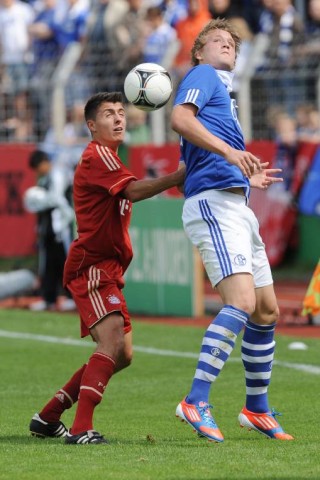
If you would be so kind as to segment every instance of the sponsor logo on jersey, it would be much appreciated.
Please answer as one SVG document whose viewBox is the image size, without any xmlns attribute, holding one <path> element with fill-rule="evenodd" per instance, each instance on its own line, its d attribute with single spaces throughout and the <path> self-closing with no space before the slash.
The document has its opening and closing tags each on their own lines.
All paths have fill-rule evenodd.
<svg viewBox="0 0 320 480">
<path fill-rule="evenodd" d="M 126 212 L 130 212 L 131 210 L 131 203 L 130 201 L 126 199 L 123 199 L 119 201 L 120 206 L 120 214 L 124 216 Z"/>
</svg>

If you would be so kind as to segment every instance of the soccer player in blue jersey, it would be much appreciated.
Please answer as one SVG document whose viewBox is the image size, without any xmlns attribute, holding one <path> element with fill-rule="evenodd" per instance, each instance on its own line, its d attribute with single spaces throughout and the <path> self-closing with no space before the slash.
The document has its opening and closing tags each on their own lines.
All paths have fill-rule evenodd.
<svg viewBox="0 0 320 480">
<path fill-rule="evenodd" d="M 237 336 L 244 329 L 241 348 L 246 384 L 246 402 L 239 415 L 240 425 L 257 431 L 269 438 L 281 440 L 293 440 L 292 436 L 283 431 L 268 403 L 268 387 L 270 382 L 275 343 L 274 338 L 275 325 L 279 315 L 271 271 L 259 230 L 258 222 L 253 212 L 248 206 L 250 180 L 261 167 L 259 159 L 245 150 L 244 139 L 237 117 L 236 102 L 229 96 L 232 89 L 232 74 L 241 40 L 230 24 L 225 19 L 217 19 L 209 22 L 196 38 L 191 54 L 193 66 L 178 87 L 171 119 L 172 128 L 181 136 L 181 157 L 186 165 L 186 176 L 184 186 L 185 201 L 183 211 L 183 222 L 185 230 L 192 243 L 197 247 L 212 285 L 217 288 L 224 305 L 204 335 L 197 367 L 190 391 L 177 407 L 176 415 L 189 424 L 202 436 L 221 443 L 224 439 L 210 411 L 209 397 L 211 385 L 217 378 L 234 347 Z"/>
</svg>

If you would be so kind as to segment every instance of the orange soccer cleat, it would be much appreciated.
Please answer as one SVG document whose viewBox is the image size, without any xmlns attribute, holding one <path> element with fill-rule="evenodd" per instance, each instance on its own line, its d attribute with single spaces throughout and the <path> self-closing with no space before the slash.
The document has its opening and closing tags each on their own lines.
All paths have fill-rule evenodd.
<svg viewBox="0 0 320 480">
<path fill-rule="evenodd" d="M 272 439 L 283 440 L 292 440 L 295 438 L 290 435 L 284 432 L 280 424 L 275 418 L 276 415 L 282 415 L 279 413 L 274 411 L 263 413 L 255 413 L 248 410 L 244 407 L 240 413 L 238 418 L 240 423 L 240 427 L 245 427 L 250 430 L 255 430 L 260 433 Z"/>
<path fill-rule="evenodd" d="M 182 421 L 187 422 L 200 436 L 205 437 L 209 440 L 215 442 L 223 442 L 224 438 L 211 414 L 210 409 L 214 407 L 204 402 L 200 402 L 199 405 L 192 404 L 188 404 L 184 399 L 178 404 L 176 411 L 176 416 L 182 419 Z"/>
</svg>

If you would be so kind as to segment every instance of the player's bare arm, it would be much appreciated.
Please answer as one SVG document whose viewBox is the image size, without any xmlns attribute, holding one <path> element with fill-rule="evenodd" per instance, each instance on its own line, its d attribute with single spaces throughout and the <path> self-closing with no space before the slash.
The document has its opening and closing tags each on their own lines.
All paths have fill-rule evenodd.
<svg viewBox="0 0 320 480">
<path fill-rule="evenodd" d="M 274 168 L 268 169 L 269 162 L 265 162 L 261 164 L 262 170 L 254 172 L 250 179 L 250 186 L 256 188 L 265 190 L 271 185 L 275 183 L 279 183 L 283 182 L 283 178 L 278 176 L 277 177 L 273 176 L 282 173 L 282 169 Z"/>
<path fill-rule="evenodd" d="M 184 181 L 182 184 L 178 185 L 177 186 L 178 191 L 183 194 L 184 194 Z M 178 169 L 181 170 L 179 169 L 184 169 L 185 172 L 185 164 L 182 160 L 181 162 L 180 160 Z"/>
<path fill-rule="evenodd" d="M 150 179 L 134 180 L 128 184 L 128 185 L 122 192 L 122 196 L 134 203 L 151 197 L 160 193 L 170 188 L 177 186 L 183 185 L 185 174 L 185 166 L 181 165 L 178 170 L 172 173 L 165 176 L 154 179 Z"/>
<path fill-rule="evenodd" d="M 183 104 L 174 107 L 171 118 L 171 125 L 174 131 L 175 131 L 188 141 L 199 147 L 218 154 L 222 156 L 230 163 L 237 166 L 245 176 L 250 178 L 254 170 L 254 169 L 261 170 L 260 160 L 250 152 L 237 150 L 231 147 L 225 142 L 208 131 L 196 117 L 197 111 L 197 107 L 192 104 Z"/>
</svg>

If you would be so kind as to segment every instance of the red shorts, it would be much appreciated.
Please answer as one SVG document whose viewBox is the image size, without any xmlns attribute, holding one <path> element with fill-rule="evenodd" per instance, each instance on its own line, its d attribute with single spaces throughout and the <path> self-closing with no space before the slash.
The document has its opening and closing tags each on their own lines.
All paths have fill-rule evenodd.
<svg viewBox="0 0 320 480">
<path fill-rule="evenodd" d="M 106 316 L 114 312 L 120 312 L 124 319 L 124 333 L 128 333 L 132 328 L 130 319 L 125 299 L 122 290 L 124 283 L 122 278 L 112 278 L 106 269 L 107 263 L 102 262 L 90 267 L 79 275 L 76 279 L 71 280 L 67 285 L 68 290 L 70 291 L 77 306 L 81 322 L 81 338 L 90 334 L 90 328 Z"/>
</svg>

